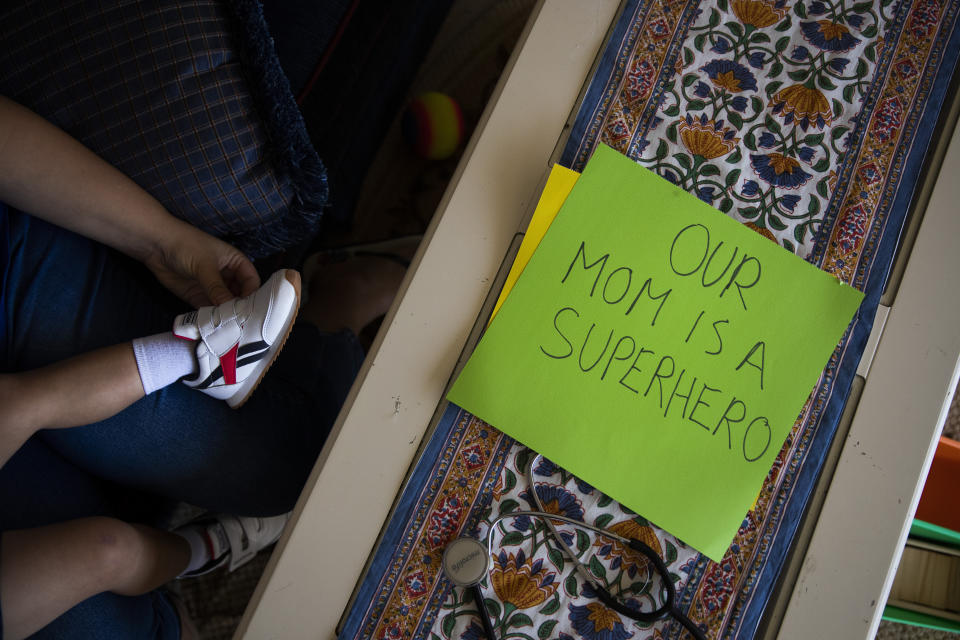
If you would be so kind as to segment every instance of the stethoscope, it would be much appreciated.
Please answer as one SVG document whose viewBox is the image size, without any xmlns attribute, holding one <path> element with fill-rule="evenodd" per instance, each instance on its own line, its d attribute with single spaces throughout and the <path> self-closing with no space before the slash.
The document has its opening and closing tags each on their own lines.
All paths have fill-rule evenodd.
<svg viewBox="0 0 960 640">
<path fill-rule="evenodd" d="M 586 583 L 590 584 L 601 602 L 618 613 L 633 620 L 648 623 L 657 621 L 670 615 L 687 629 L 696 640 L 706 640 L 702 632 L 676 605 L 676 591 L 666 564 L 656 551 L 641 541 L 623 536 L 569 517 L 545 512 L 534 483 L 533 469 L 537 467 L 542 457 L 539 453 L 531 462 L 527 474 L 536 511 L 516 511 L 498 516 L 489 526 L 486 537 L 486 545 L 474 537 L 460 537 L 449 543 L 445 549 L 442 562 L 444 573 L 455 585 L 469 588 L 479 610 L 481 620 L 487 640 L 498 640 L 486 610 L 480 586 L 481 581 L 488 575 L 492 550 L 493 531 L 501 521 L 522 516 L 536 517 L 546 523 L 555 541 Z M 644 555 L 652 564 L 660 578 L 666 592 L 663 603 L 653 611 L 646 612 L 635 609 L 617 600 L 603 587 L 597 583 L 592 575 L 562 538 L 554 525 L 554 521 L 561 521 L 619 542 Z"/>
</svg>

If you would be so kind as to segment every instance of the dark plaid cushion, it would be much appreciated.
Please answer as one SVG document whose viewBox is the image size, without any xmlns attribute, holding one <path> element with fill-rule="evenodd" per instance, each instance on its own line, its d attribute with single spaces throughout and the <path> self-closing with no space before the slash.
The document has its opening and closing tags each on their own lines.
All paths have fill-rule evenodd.
<svg viewBox="0 0 960 640">
<path fill-rule="evenodd" d="M 218 2 L 213 0 L 89 1 L 5 0 L 0 7 L 0 92 L 27 106 L 57 124 L 137 182 L 168 208 L 172 213 L 260 258 L 301 242 L 313 234 L 327 197 L 326 174 L 310 143 L 288 85 L 279 68 L 257 1 Z"/>
</svg>

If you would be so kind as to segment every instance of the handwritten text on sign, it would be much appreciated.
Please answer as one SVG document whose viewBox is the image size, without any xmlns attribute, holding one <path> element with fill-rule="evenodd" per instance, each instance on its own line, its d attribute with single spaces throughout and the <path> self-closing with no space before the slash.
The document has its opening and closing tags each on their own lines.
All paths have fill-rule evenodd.
<svg viewBox="0 0 960 640">
<path fill-rule="evenodd" d="M 713 558 L 720 559 L 752 503 L 783 442 L 860 301 L 862 295 L 610 149 L 599 148 L 452 389 L 449 398 Z"/>
<path fill-rule="evenodd" d="M 726 436 L 726 447 L 732 448 L 735 435 L 745 461 L 758 461 L 771 445 L 771 429 L 766 416 L 750 414 L 744 401 L 724 391 L 722 381 L 709 381 L 691 371 L 671 353 L 651 348 L 641 335 L 620 335 L 613 327 L 606 332 L 572 306 L 564 306 L 557 311 L 552 321 L 557 339 L 548 347 L 541 344 L 540 349 L 547 357 L 559 360 L 575 357 L 577 366 L 584 373 L 595 372 L 603 381 L 609 376 L 627 391 L 647 398 L 652 393 L 665 418 L 672 410 L 682 418 L 715 435 L 722 431 Z M 737 247 L 724 251 L 723 240 L 711 248 L 709 228 L 696 224 L 684 227 L 675 237 L 668 254 L 670 268 L 675 275 L 683 277 L 698 276 L 703 288 L 715 287 L 719 298 L 733 290 L 745 312 L 748 308 L 744 292 L 758 283 L 763 271 L 757 257 L 741 254 Z M 657 289 L 651 277 L 639 278 L 629 266 L 611 266 L 609 252 L 589 261 L 586 243 L 582 241 L 560 282 L 564 285 L 588 288 L 590 299 L 598 295 L 607 305 L 621 305 L 625 317 L 635 315 L 655 326 L 674 289 Z M 745 353 L 730 354 L 725 351 L 724 336 L 735 330 L 729 317 L 704 319 L 708 312 L 703 308 L 691 320 L 683 342 L 699 344 L 706 355 L 724 359 L 730 374 L 753 368 L 758 391 L 763 389 L 766 341 L 754 339 Z"/>
</svg>

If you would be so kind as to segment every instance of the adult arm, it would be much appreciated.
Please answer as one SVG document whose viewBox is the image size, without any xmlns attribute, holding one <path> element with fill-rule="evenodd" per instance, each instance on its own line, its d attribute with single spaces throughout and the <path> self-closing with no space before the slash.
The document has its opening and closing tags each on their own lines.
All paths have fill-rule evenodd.
<svg viewBox="0 0 960 640">
<path fill-rule="evenodd" d="M 156 200 L 123 174 L 64 132 L 27 109 L 6 98 L 0 97 L 0 200 L 50 222 L 108 245 L 144 263 L 168 289 L 195 307 L 225 302 L 235 296 L 248 295 L 259 287 L 259 278 L 253 265 L 243 254 L 231 246 L 174 217 Z"/>
</svg>

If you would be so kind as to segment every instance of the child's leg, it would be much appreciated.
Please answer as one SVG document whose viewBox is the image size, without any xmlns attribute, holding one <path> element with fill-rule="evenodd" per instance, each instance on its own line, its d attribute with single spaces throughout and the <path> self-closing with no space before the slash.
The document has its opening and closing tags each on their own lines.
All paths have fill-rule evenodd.
<svg viewBox="0 0 960 640">
<path fill-rule="evenodd" d="M 110 484 L 80 471 L 34 436 L 0 470 L 0 532 L 31 529 L 91 516 L 125 516 L 129 510 L 131 497 L 138 505 L 144 502 L 143 496 L 133 496 Z M 38 638 L 148 638 L 154 640 L 179 638 L 180 620 L 173 600 L 160 589 L 134 598 L 105 592 L 83 601 L 49 624 L 38 634 Z M 147 506 L 142 515 L 137 505 L 135 517 L 148 516 L 151 512 Z M 7 612 L 0 596 L 1 620 Z M 0 570 L 8 563 L 0 557 Z M 5 537 L 0 544 L 0 552 L 4 549 Z"/>
<path fill-rule="evenodd" d="M 25 372 L 0 375 L 0 467 L 34 433 L 41 429 L 70 427 L 93 423 L 112 416 L 142 397 L 144 393 L 132 347 L 127 343 L 93 351 L 55 364 Z"/>
<path fill-rule="evenodd" d="M 190 560 L 190 548 L 184 539 L 177 535 L 109 518 L 86 518 L 48 526 L 3 533 L 0 548 L 0 603 L 3 613 L 3 633 L 6 638 L 24 637 L 40 629 L 71 608 L 94 595 L 107 591 L 126 596 L 140 595 L 153 590 L 181 573 Z"/>
<path fill-rule="evenodd" d="M 394 290 L 404 274 L 401 265 L 376 257 L 348 262 L 317 279 L 301 316 L 306 321 L 295 326 L 284 349 L 248 404 L 238 411 L 180 384 L 171 385 L 138 401 L 118 415 L 83 428 L 43 432 L 40 437 L 70 461 L 100 477 L 219 512 L 266 516 L 288 512 L 295 502 L 363 360 L 363 353 L 352 331 L 328 331 L 362 324 L 387 310 Z M 357 305 L 337 305 L 328 292 L 358 281 L 364 285 Z M 377 278 L 367 272 L 379 269 L 388 272 Z M 122 455 L 113 455 L 122 443 Z"/>
<path fill-rule="evenodd" d="M 223 512 L 268 515 L 289 511 L 313 467 L 328 430 L 364 357 L 356 338 L 344 332 L 320 334 L 314 327 L 296 327 L 277 361 L 247 405 L 240 412 L 180 384 L 171 385 L 136 402 L 116 416 L 82 428 L 45 431 L 37 436 L 76 466 L 102 479 Z M 10 216 L 12 238 L 8 281 L 17 284 L 5 291 L 3 315 L 12 319 L 6 346 L 0 343 L 0 369 L 23 370 L 55 362 L 76 353 L 171 329 L 171 319 L 184 310 L 182 303 L 167 306 L 168 297 L 142 268 L 87 240 L 23 215 Z M 0 491 L 16 492 L 16 485 L 4 486 L 0 477 Z M 310 306 L 302 314 L 307 321 L 314 319 Z"/>
</svg>

